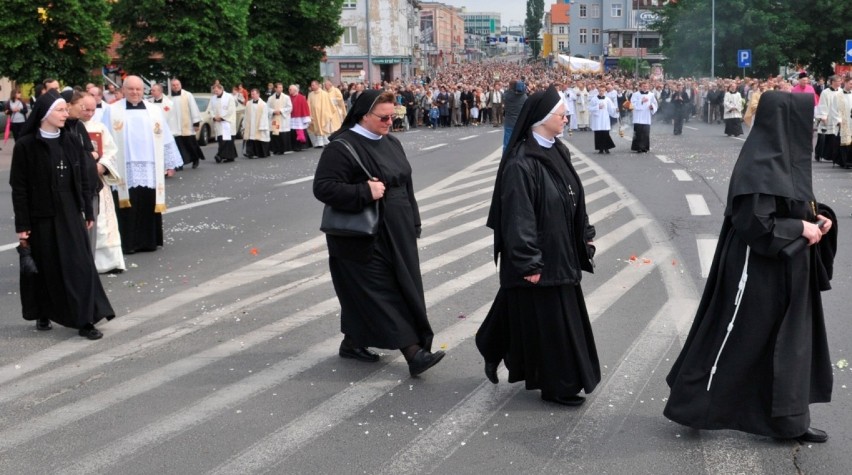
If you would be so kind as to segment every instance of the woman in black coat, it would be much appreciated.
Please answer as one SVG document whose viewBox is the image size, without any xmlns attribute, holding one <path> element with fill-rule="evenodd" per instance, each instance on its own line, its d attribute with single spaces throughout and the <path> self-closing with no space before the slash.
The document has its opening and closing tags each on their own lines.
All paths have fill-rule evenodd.
<svg viewBox="0 0 852 475">
<path fill-rule="evenodd" d="M 380 199 L 380 217 L 379 230 L 375 236 L 359 237 L 327 235 L 331 278 L 341 306 L 341 327 L 344 337 L 339 350 L 339 356 L 367 362 L 377 362 L 380 356 L 367 348 L 400 349 L 408 362 L 410 374 L 415 377 L 443 359 L 443 351 L 431 352 L 433 333 L 427 317 L 416 240 L 420 234 L 420 217 L 411 179 L 411 168 L 401 144 L 394 136 L 388 134 L 394 115 L 394 93 L 370 90 L 362 93 L 356 100 L 339 130 L 331 136 L 331 142 L 322 153 L 314 178 L 314 196 L 325 204 L 343 211 L 358 212 Z M 351 146 L 369 172 L 368 176 L 344 145 L 343 140 Z"/>
<path fill-rule="evenodd" d="M 530 96 L 523 107 L 498 170 L 494 194 L 487 224 L 494 230 L 495 252 L 500 264 L 500 288 L 490 311 L 477 334 L 476 343 L 485 360 L 485 373 L 489 380 L 497 384 L 497 366 L 503 360 L 509 371 L 509 382 L 526 381 L 526 389 L 540 389 L 543 400 L 576 407 L 585 401 L 579 392 L 590 393 L 600 380 L 600 369 L 593 335 L 580 284 L 583 271 L 592 272 L 594 227 L 588 223 L 582 184 L 570 161 L 570 153 L 557 137 L 565 124 L 565 105 L 554 87 Z"/>
<path fill-rule="evenodd" d="M 16 230 L 19 240 L 27 244 L 38 269 L 36 277 L 22 284 L 21 293 L 24 319 L 37 321 L 38 330 L 50 330 L 52 321 L 79 330 L 80 335 L 90 339 L 99 339 L 103 334 L 93 326 L 102 318 L 111 319 L 115 314 L 107 298 L 96 270 L 87 231 L 94 221 L 92 202 L 88 197 L 90 184 L 82 161 L 91 159 L 86 156 L 79 136 L 73 136 L 62 129 L 69 114 L 67 103 L 54 91 L 48 91 L 39 97 L 13 151 L 10 176 Z M 24 299 L 28 295 L 37 295 L 38 299 Z"/>
</svg>

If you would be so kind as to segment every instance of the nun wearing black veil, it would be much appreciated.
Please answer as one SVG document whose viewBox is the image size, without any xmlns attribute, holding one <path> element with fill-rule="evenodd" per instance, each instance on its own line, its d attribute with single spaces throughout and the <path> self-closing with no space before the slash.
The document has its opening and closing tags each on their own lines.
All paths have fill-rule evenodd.
<svg viewBox="0 0 852 475">
<path fill-rule="evenodd" d="M 575 407 L 585 402 L 579 391 L 590 393 L 600 381 L 600 368 L 591 326 L 580 283 L 583 271 L 592 272 L 595 230 L 588 221 L 582 184 L 570 161 L 570 152 L 559 139 L 566 121 L 564 103 L 554 87 L 530 96 L 524 105 L 499 166 L 487 226 L 494 230 L 495 259 L 499 262 L 500 288 L 488 315 L 477 333 L 476 344 L 485 361 L 485 374 L 492 383 L 498 383 L 497 368 L 502 360 L 508 369 L 509 382 L 525 381 L 527 390 L 540 389 L 542 400 Z"/>
<path fill-rule="evenodd" d="M 357 212 L 376 201 L 380 201 L 380 218 L 378 234 L 370 237 L 347 237 L 327 234 L 330 273 L 341 307 L 341 329 L 344 337 L 339 350 L 339 356 L 366 362 L 377 362 L 380 356 L 367 348 L 400 349 L 408 363 L 410 374 L 416 376 L 438 363 L 445 356 L 442 351 L 431 352 L 433 333 L 427 315 L 416 241 L 420 234 L 420 219 L 411 177 L 412 170 L 400 141 L 388 133 L 394 116 L 394 94 L 370 90 L 362 93 L 353 105 L 339 130 L 330 136 L 331 141 L 321 155 L 315 175 L 313 189 L 315 197 L 325 204 L 343 211 Z M 349 143 L 370 173 L 366 174 L 341 141 Z"/>
<path fill-rule="evenodd" d="M 808 442 L 826 442 L 827 433 L 810 427 L 809 404 L 831 401 L 833 379 L 820 292 L 829 289 L 837 236 L 832 209 L 816 202 L 812 188 L 811 158 L 813 99 L 806 95 L 768 91 L 760 97 L 753 127 L 741 151 L 731 177 L 723 225 L 709 276 L 689 336 L 666 381 L 672 390 L 663 414 L 675 422 L 697 429 L 729 429 L 778 438 L 796 438 Z"/>
<path fill-rule="evenodd" d="M 51 330 L 51 321 L 79 330 L 80 335 L 93 340 L 101 338 L 103 334 L 93 326 L 103 318 L 111 319 L 115 314 L 104 291 L 96 269 L 87 231 L 94 221 L 92 201 L 88 193 L 90 187 L 84 161 L 92 159 L 84 151 L 80 136 L 68 133 L 63 127 L 68 116 L 67 103 L 54 90 L 39 96 L 21 133 L 22 137 L 16 142 L 11 162 L 10 179 L 16 231 L 20 240 L 30 248 L 38 273 L 21 288 L 23 315 L 26 320 L 37 320 L 37 330 Z M 37 297 L 24 299 L 24 295 Z"/>
</svg>

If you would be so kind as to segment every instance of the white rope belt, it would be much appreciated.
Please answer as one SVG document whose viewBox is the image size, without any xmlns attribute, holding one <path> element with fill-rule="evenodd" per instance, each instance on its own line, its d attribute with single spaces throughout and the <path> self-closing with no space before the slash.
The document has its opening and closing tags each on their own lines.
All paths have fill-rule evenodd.
<svg viewBox="0 0 852 475">
<path fill-rule="evenodd" d="M 717 370 L 717 366 L 723 350 L 734 327 L 735 319 L 736 319 L 748 277 L 748 264 L 750 253 L 750 246 L 747 246 L 744 265 L 741 277 L 738 286 L 738 290 L 735 299 L 735 309 L 731 320 L 727 327 L 727 332 L 717 355 L 708 380 L 707 391 L 709 391 L 712 383 L 713 377 Z"/>
</svg>

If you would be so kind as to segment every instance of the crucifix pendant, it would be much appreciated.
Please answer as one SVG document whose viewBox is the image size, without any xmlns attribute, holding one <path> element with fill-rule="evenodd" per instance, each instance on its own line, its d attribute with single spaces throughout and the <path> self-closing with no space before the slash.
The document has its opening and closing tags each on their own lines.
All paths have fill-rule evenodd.
<svg viewBox="0 0 852 475">
<path fill-rule="evenodd" d="M 61 158 L 60 163 L 56 168 L 58 169 L 60 173 L 60 177 L 64 177 L 64 171 L 68 168 L 64 163 L 64 159 L 63 161 Z"/>
<path fill-rule="evenodd" d="M 568 185 L 569 191 L 569 195 L 571 196 L 572 206 L 573 204 L 576 208 L 575 195 L 575 194 L 571 185 Z"/>
</svg>

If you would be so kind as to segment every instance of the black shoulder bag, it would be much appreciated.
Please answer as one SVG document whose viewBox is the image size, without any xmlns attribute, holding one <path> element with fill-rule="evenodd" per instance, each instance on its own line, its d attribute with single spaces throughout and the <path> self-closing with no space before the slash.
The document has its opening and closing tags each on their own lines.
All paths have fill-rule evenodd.
<svg viewBox="0 0 852 475">
<path fill-rule="evenodd" d="M 356 212 L 343 211 L 326 204 L 323 211 L 320 228 L 322 232 L 333 236 L 362 237 L 375 236 L 378 230 L 379 218 L 379 201 L 375 200 L 360 211 Z M 337 139 L 350 153 L 366 174 L 368 178 L 372 177 L 371 173 L 367 170 L 354 148 L 346 141 L 342 139 Z"/>
</svg>

